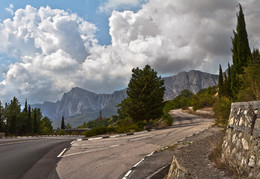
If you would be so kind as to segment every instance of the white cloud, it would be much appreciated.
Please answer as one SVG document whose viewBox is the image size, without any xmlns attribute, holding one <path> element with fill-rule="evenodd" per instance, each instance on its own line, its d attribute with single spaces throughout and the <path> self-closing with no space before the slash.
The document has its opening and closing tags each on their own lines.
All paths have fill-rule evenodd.
<svg viewBox="0 0 260 179">
<path fill-rule="evenodd" d="M 142 4 L 143 3 L 147 2 L 149 0 L 108 0 L 101 4 L 100 8 L 99 6 L 99 11 L 101 12 L 110 13 L 114 10 L 116 10 L 134 8 L 140 7 Z"/>
<path fill-rule="evenodd" d="M 54 101 L 60 98 L 63 93 L 76 86 L 96 92 L 111 92 L 126 86 L 131 75 L 131 69 L 149 64 L 161 74 L 171 74 L 186 70 L 197 69 L 209 72 L 216 73 L 219 64 L 226 65 L 231 59 L 231 36 L 236 24 L 237 1 L 216 0 L 202 0 L 196 3 L 192 0 L 181 1 L 164 0 L 166 1 L 151 0 L 137 12 L 127 11 L 119 12 L 113 11 L 109 20 L 110 32 L 112 44 L 107 46 L 102 46 L 98 44 L 95 34 L 97 29 L 95 25 L 86 21 L 75 14 L 62 10 L 42 7 L 38 9 L 28 6 L 24 9 L 18 9 L 15 13 L 13 19 L 7 19 L 0 23 L 0 37 L 5 43 L 0 43 L 0 53 L 4 53 L 17 59 L 16 63 L 12 64 L 4 73 L 4 80 L 0 84 L 0 100 L 9 101 L 14 95 L 21 99 L 28 98 L 30 102 Z M 260 47 L 259 41 L 260 31 L 256 23 L 260 16 L 260 12 L 257 9 L 259 2 L 242 0 L 242 4 L 244 9 L 251 47 Z"/>
<path fill-rule="evenodd" d="M 10 4 L 8 8 L 6 8 L 4 9 L 12 15 L 14 14 L 13 9 L 14 8 L 13 4 Z"/>
</svg>

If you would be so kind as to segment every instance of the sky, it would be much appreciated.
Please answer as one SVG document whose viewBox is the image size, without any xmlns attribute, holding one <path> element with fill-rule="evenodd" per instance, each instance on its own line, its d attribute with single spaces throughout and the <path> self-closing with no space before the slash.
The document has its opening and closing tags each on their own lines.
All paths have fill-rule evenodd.
<svg viewBox="0 0 260 179">
<path fill-rule="evenodd" d="M 78 87 L 98 93 L 109 93 L 127 87 L 133 68 L 139 67 L 141 68 L 148 64 L 157 71 L 159 75 L 166 76 L 177 74 L 182 71 L 197 70 L 216 74 L 220 63 L 225 70 L 228 63 L 232 63 L 232 56 L 231 52 L 233 31 L 236 27 L 236 17 L 238 0 L 202 0 L 198 1 L 190 0 L 87 0 L 4 0 L 0 0 L 0 100 L 5 103 L 10 101 L 14 95 L 21 101 L 28 99 L 29 103 L 41 103 L 45 101 L 56 101 L 61 99 L 62 95 L 74 87 Z M 240 0 L 244 10 L 249 41 L 251 49 L 260 47 L 260 26 L 258 22 L 260 17 L 260 0 Z"/>
</svg>

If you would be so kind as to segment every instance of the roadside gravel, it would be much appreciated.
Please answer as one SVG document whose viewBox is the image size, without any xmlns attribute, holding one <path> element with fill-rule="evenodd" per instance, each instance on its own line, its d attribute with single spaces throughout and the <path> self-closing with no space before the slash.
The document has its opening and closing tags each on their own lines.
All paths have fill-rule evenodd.
<svg viewBox="0 0 260 179">
<path fill-rule="evenodd" d="M 223 171 L 221 171 L 214 167 L 212 162 L 208 159 L 212 149 L 213 144 L 217 143 L 218 137 L 221 133 L 220 128 L 212 127 L 192 136 L 172 145 L 167 149 L 163 149 L 157 152 L 153 156 L 149 157 L 138 166 L 134 171 L 129 178 L 136 178 L 134 179 L 143 178 L 163 178 L 167 172 L 166 170 L 169 169 L 165 166 L 171 162 L 173 155 L 176 157 L 179 163 L 182 167 L 186 168 L 193 178 L 208 179 L 228 179 L 233 177 L 229 175 Z"/>
</svg>

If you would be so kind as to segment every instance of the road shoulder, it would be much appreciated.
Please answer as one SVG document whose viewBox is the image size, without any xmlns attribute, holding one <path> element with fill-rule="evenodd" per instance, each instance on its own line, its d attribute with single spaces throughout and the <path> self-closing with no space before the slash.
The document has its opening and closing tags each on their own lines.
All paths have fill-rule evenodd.
<svg viewBox="0 0 260 179">
<path fill-rule="evenodd" d="M 192 136 L 188 137 L 181 141 L 176 142 L 169 146 L 156 152 L 151 156 L 146 158 L 139 166 L 135 168 L 127 178 L 133 178 L 137 179 L 142 178 L 160 178 L 167 173 L 168 173 L 168 169 L 170 164 L 172 160 L 173 155 L 176 157 L 180 165 L 188 170 L 189 173 L 196 178 L 230 178 L 222 171 L 220 171 L 214 167 L 213 167 L 212 163 L 208 158 L 211 151 L 211 147 L 212 143 L 216 142 L 216 137 L 221 134 L 220 128 L 212 127 Z"/>
</svg>

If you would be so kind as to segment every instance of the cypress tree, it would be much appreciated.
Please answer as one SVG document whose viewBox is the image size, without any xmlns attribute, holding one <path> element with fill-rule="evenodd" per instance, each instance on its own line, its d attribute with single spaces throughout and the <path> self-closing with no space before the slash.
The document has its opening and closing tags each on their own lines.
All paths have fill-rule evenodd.
<svg viewBox="0 0 260 179">
<path fill-rule="evenodd" d="M 61 129 L 65 129 L 65 127 L 64 116 L 62 116 L 61 127 Z"/>
<path fill-rule="evenodd" d="M 223 94 L 223 75 L 221 65 L 219 65 L 219 77 L 218 82 L 219 92 L 219 96 L 222 96 Z"/>
<path fill-rule="evenodd" d="M 5 130 L 4 118 L 3 115 L 4 115 L 3 112 L 4 112 L 1 101 L 0 99 L 0 132 L 4 132 Z"/>
<path fill-rule="evenodd" d="M 243 67 L 247 66 L 249 60 L 251 56 L 251 53 L 249 45 L 247 32 L 246 29 L 246 25 L 244 17 L 244 15 L 241 4 L 238 4 L 239 8 L 239 12 L 237 15 L 237 24 L 236 31 L 233 31 L 234 35 L 232 39 L 232 46 L 233 44 L 232 53 L 233 65 L 231 69 L 231 79 L 230 86 L 231 84 L 232 97 L 234 98 L 239 90 L 241 81 L 240 83 L 238 75 L 239 74 L 243 73 Z"/>
<path fill-rule="evenodd" d="M 33 114 L 34 112 L 33 119 L 33 133 L 36 134 L 38 133 L 38 128 L 37 115 L 37 109 L 35 109 L 37 108 L 33 109 Z"/>
<path fill-rule="evenodd" d="M 34 132 L 32 130 L 32 121 L 31 112 L 31 108 L 30 104 L 28 108 L 27 119 L 27 125 L 26 125 L 28 133 Z"/>
<path fill-rule="evenodd" d="M 28 112 L 27 99 L 26 99 L 25 103 L 24 112 L 28 113 L 26 112 Z"/>
<path fill-rule="evenodd" d="M 234 30 L 234 38 L 232 38 L 232 42 L 233 46 L 232 50 L 233 58 L 233 64 L 236 73 L 242 73 L 242 67 L 248 65 L 249 58 L 251 57 L 251 53 L 249 45 L 247 32 L 246 30 L 246 26 L 245 22 L 244 15 L 241 4 L 239 4 L 239 12 L 237 15 L 237 22 L 236 33 Z"/>
</svg>

